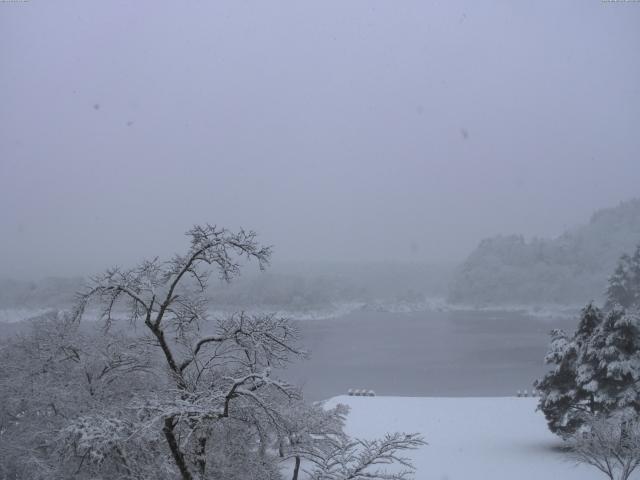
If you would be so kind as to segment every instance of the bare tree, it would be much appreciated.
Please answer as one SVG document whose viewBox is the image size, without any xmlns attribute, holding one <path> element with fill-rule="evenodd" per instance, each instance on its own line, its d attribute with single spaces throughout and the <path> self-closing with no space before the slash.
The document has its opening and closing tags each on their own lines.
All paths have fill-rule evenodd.
<svg viewBox="0 0 640 480">
<path fill-rule="evenodd" d="M 134 341 L 119 332 L 98 332 L 82 328 L 66 314 L 52 311 L 32 320 L 32 332 L 14 339 L 0 351 L 0 472 L 5 472 L 0 478 L 28 478 L 32 479 L 83 478 L 81 474 L 75 475 L 77 458 L 84 468 L 94 461 L 99 464 L 102 472 L 112 471 L 117 478 L 141 478 L 126 474 L 126 463 L 135 463 L 134 470 L 146 464 L 145 474 L 156 474 L 150 466 L 157 463 L 157 450 L 135 448 L 131 440 L 126 441 L 124 427 L 133 425 L 127 414 L 116 415 L 114 411 L 127 404 L 132 396 L 143 395 L 156 380 L 147 346 Z M 84 448 L 86 438 L 91 438 L 93 443 L 91 450 Z M 106 419 L 106 412 L 111 412 L 111 420 Z M 116 441 L 119 433 L 121 442 Z"/>
<path fill-rule="evenodd" d="M 612 480 L 628 480 L 633 472 L 640 464 L 640 421 L 636 420 L 628 421 L 621 421 L 616 418 L 601 416 L 589 419 L 586 423 L 586 431 L 576 432 L 570 440 L 570 457 L 577 462 L 595 467 Z"/>
<path fill-rule="evenodd" d="M 273 315 L 247 315 L 241 312 L 212 322 L 208 318 L 207 282 L 213 272 L 226 282 L 239 274 L 242 257 L 256 260 L 262 269 L 268 262 L 271 249 L 258 245 L 253 232 L 234 233 L 209 225 L 189 230 L 190 250 L 165 262 L 155 258 L 130 269 L 113 268 L 92 279 L 86 290 L 80 293 L 72 314 L 51 315 L 34 324 L 34 333 L 0 352 L 4 368 L 0 370 L 0 472 L 9 478 L 90 480 L 96 478 L 183 480 L 222 478 L 229 480 L 282 480 L 282 459 L 294 459 L 294 479 L 304 466 L 318 479 L 405 479 L 412 470 L 410 462 L 396 453 L 416 447 L 424 442 L 416 435 L 390 435 L 379 441 L 352 440 L 343 432 L 345 407 L 330 410 L 303 402 L 299 390 L 276 377 L 272 372 L 307 354 L 297 346 L 299 337 L 295 324 Z M 96 304 L 102 322 L 83 325 L 79 319 Z M 387 474 L 380 466 L 398 462 L 408 468 L 403 472 Z M 123 331 L 125 326 L 142 327 L 133 333 Z"/>
<path fill-rule="evenodd" d="M 185 255 L 177 255 L 165 263 L 155 259 L 144 261 L 136 268 L 125 270 L 114 268 L 94 278 L 86 291 L 79 295 L 76 310 L 77 319 L 81 316 L 90 301 L 96 299 L 102 307 L 101 317 L 107 330 L 123 306 L 131 323 L 144 325 L 151 341 L 161 350 L 165 365 L 174 387 L 158 394 L 156 398 L 145 399 L 141 407 L 149 419 L 160 421 L 167 446 L 183 480 L 206 477 L 208 439 L 211 423 L 237 414 L 241 418 L 243 409 L 252 408 L 262 409 L 274 424 L 278 421 L 273 394 L 295 397 L 298 391 L 286 383 L 272 378 L 272 367 L 281 367 L 293 357 L 305 356 L 295 345 L 299 337 L 296 330 L 287 320 L 268 315 L 260 316 L 235 315 L 218 323 L 213 333 L 204 335 L 203 330 L 207 317 L 207 284 L 212 273 L 216 272 L 221 280 L 229 281 L 239 274 L 242 258 L 256 260 L 262 270 L 268 263 L 272 249 L 258 244 L 255 233 L 241 230 L 236 233 L 209 224 L 194 227 L 187 232 L 191 247 Z"/>
<path fill-rule="evenodd" d="M 321 403 L 309 404 L 302 402 L 293 402 L 285 406 L 287 410 L 286 419 L 283 425 L 283 436 L 279 440 L 280 454 L 283 459 L 294 459 L 294 466 L 292 480 L 298 480 L 303 460 L 320 468 L 324 464 L 327 457 L 337 444 L 342 444 L 347 437 L 343 431 L 348 410 L 346 405 L 339 404 L 331 409 L 325 409 Z"/>
</svg>

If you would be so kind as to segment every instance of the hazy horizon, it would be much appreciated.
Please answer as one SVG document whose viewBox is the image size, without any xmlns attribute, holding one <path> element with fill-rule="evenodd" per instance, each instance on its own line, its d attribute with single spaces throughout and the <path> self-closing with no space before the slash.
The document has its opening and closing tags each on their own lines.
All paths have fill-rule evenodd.
<svg viewBox="0 0 640 480">
<path fill-rule="evenodd" d="M 629 2 L 430 2 L 336 1 L 314 2 L 198 2 L 186 6 L 173 2 L 31 2 L 0 3 L 0 104 L 0 260 L 3 277 L 32 278 L 91 274 L 113 264 L 126 265 L 154 255 L 166 256 L 185 248 L 184 231 L 197 222 L 257 230 L 263 243 L 275 245 L 274 262 L 459 262 L 485 237 L 503 233 L 554 238 L 566 229 L 587 222 L 593 211 L 639 196 L 640 108 L 640 8 Z"/>
</svg>

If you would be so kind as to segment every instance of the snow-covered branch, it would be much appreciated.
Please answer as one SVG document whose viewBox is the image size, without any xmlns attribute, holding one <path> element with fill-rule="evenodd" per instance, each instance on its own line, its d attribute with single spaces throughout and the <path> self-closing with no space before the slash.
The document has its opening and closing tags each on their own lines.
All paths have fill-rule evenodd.
<svg viewBox="0 0 640 480">
<path fill-rule="evenodd" d="M 619 418 L 608 416 L 595 416 L 586 421 L 584 431 L 576 432 L 569 441 L 570 448 L 569 455 L 576 462 L 592 466 L 599 470 L 611 480 L 628 480 L 633 472 L 640 466 L 640 424 L 639 420 L 624 421 Z"/>
<path fill-rule="evenodd" d="M 315 467 L 308 472 L 312 480 L 406 480 L 411 478 L 415 469 L 411 461 L 408 457 L 401 456 L 400 452 L 416 449 L 427 444 L 419 434 L 392 433 L 376 440 L 353 440 L 346 437 L 339 437 L 335 438 L 330 448 L 326 453 L 321 463 L 316 463 Z M 383 468 L 379 465 L 392 466 L 392 469 Z M 397 466 L 405 468 L 398 471 Z"/>
</svg>

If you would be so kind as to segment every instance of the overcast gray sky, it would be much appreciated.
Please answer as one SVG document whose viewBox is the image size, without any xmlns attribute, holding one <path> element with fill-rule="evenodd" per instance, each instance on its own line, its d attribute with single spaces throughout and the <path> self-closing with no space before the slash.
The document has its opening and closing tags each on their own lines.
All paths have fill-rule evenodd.
<svg viewBox="0 0 640 480">
<path fill-rule="evenodd" d="M 498 233 L 551 236 L 587 220 L 592 210 L 640 195 L 640 3 L 610 3 L 597 0 L 557 1 L 379 1 L 375 0 L 271 1 L 32 1 L 0 4 L 0 276 L 32 277 L 89 273 L 115 263 L 125 265 L 144 256 L 173 253 L 184 245 L 183 231 L 198 221 L 256 229 L 266 243 L 275 244 L 275 260 L 460 260 L 484 237 Z"/>
</svg>

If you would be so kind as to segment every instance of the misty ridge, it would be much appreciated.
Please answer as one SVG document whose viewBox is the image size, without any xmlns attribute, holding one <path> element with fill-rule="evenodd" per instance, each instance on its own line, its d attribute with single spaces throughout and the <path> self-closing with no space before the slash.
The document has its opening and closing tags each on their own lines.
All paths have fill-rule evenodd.
<svg viewBox="0 0 640 480">
<path fill-rule="evenodd" d="M 535 237 L 527 241 L 522 235 L 498 236 L 483 240 L 480 244 L 456 270 L 449 292 L 450 302 L 480 305 L 502 305 L 506 304 L 537 305 L 581 305 L 586 299 L 601 302 L 604 298 L 607 280 L 621 255 L 633 251 L 640 239 L 640 199 L 632 199 L 616 206 L 599 210 L 592 215 L 589 223 L 570 229 L 554 239 L 547 239 Z"/>
<path fill-rule="evenodd" d="M 481 240 L 477 248 L 461 264 L 447 263 L 395 262 L 361 263 L 282 262 L 264 272 L 248 271 L 233 282 L 212 282 L 207 294 L 212 305 L 220 312 L 230 313 L 239 310 L 263 310 L 284 313 L 299 318 L 331 318 L 354 310 L 389 311 L 415 311 L 464 307 L 484 308 L 519 307 L 532 310 L 543 308 L 580 306 L 586 300 L 603 301 L 607 280 L 620 256 L 633 250 L 640 240 L 640 199 L 634 199 L 595 212 L 587 224 L 575 227 L 552 239 L 535 237 L 528 241 L 521 235 L 501 235 Z M 15 320 L 16 311 L 23 310 L 23 318 L 33 310 L 68 308 L 85 281 L 82 277 L 70 278 L 51 277 L 33 281 L 0 280 L 0 311 L 5 310 L 4 321 Z"/>
</svg>

